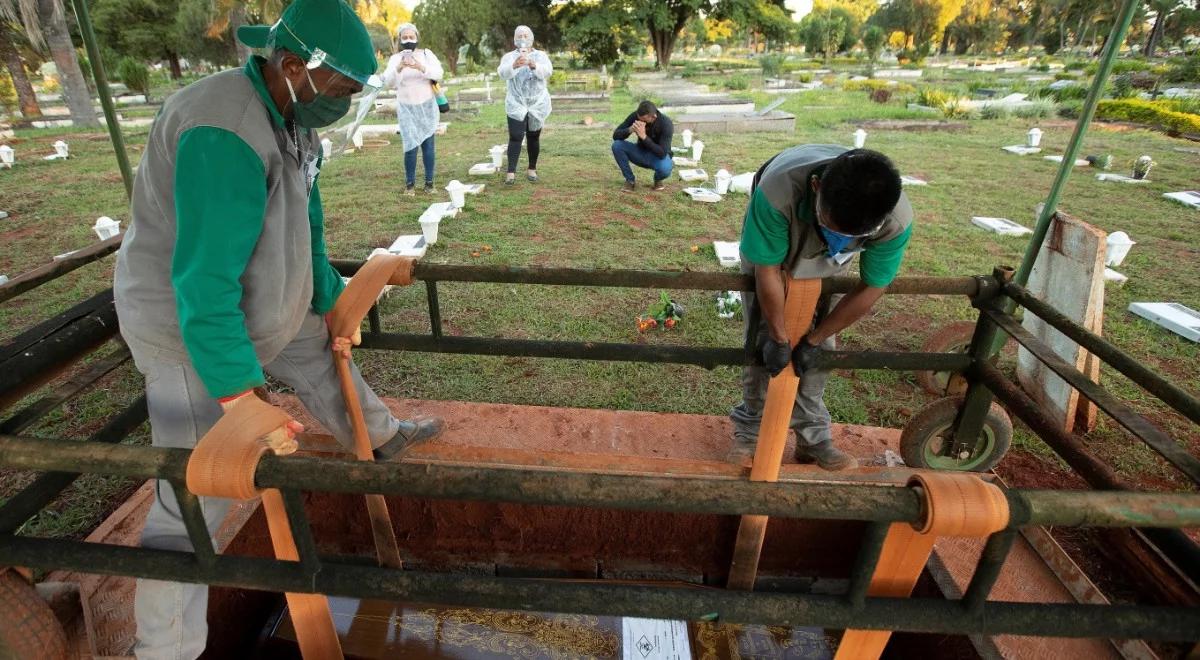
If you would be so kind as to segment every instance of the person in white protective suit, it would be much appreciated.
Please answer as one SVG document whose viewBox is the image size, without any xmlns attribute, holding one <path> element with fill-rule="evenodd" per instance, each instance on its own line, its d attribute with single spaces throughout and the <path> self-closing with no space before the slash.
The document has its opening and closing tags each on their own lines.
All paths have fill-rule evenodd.
<svg viewBox="0 0 1200 660">
<path fill-rule="evenodd" d="M 498 75 L 507 82 L 506 111 L 509 134 L 506 185 L 514 185 L 516 168 L 523 140 L 527 141 L 529 158 L 527 178 L 531 183 L 539 181 L 536 170 L 540 146 L 540 136 L 545 121 L 551 111 L 551 100 L 546 82 L 554 71 L 549 58 L 544 52 L 534 49 L 534 37 L 531 29 L 523 24 L 514 30 L 514 50 L 504 55 L 498 68 Z"/>
<path fill-rule="evenodd" d="M 396 89 L 397 111 L 397 131 L 403 142 L 406 195 L 415 195 L 415 185 L 417 153 L 420 149 L 425 172 L 424 191 L 432 194 L 435 162 L 435 133 L 439 123 L 439 110 L 432 85 L 443 77 L 443 68 L 438 58 L 429 49 L 418 49 L 419 32 L 413 24 L 406 23 L 399 27 L 398 33 L 401 50 L 389 59 L 383 75 L 384 84 Z"/>
</svg>

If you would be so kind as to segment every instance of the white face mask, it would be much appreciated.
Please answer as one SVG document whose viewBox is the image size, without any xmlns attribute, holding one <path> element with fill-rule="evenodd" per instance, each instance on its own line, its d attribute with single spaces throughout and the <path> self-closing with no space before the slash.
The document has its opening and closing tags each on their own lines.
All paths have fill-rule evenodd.
<svg viewBox="0 0 1200 660">
<path fill-rule="evenodd" d="M 514 39 L 515 44 L 518 48 L 522 49 L 526 49 L 531 48 L 534 40 L 530 37 L 521 36 Z"/>
</svg>

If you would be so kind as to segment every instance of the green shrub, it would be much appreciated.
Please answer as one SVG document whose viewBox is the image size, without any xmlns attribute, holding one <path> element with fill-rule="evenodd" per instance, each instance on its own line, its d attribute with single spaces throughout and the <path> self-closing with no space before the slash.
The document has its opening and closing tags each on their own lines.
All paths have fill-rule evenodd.
<svg viewBox="0 0 1200 660">
<path fill-rule="evenodd" d="M 1045 73 L 1050 71 L 1050 64 L 1046 63 L 1035 64 L 1035 65 L 1031 67 L 1033 70 Z"/>
<path fill-rule="evenodd" d="M 775 77 L 781 73 L 786 56 L 782 54 L 765 54 L 759 58 L 759 63 L 763 76 Z"/>
<path fill-rule="evenodd" d="M 150 75 L 149 68 L 142 62 L 129 56 L 120 60 L 117 67 L 117 76 L 126 86 L 129 90 L 148 95 L 150 87 Z"/>
<path fill-rule="evenodd" d="M 915 87 L 910 84 L 904 83 L 891 83 L 887 80 L 873 79 L 865 80 L 847 80 L 843 82 L 842 89 L 846 91 L 864 91 L 873 92 L 877 90 L 886 90 L 898 94 L 908 94 L 915 91 Z"/>
<path fill-rule="evenodd" d="M 1048 85 L 1034 91 L 1034 96 L 1038 98 L 1046 98 L 1061 102 L 1071 100 L 1081 100 L 1086 98 L 1090 89 L 1083 85 L 1070 85 L 1057 88 L 1057 89 Z"/>
<path fill-rule="evenodd" d="M 749 87 L 749 80 L 743 75 L 733 75 L 726 78 L 723 84 L 726 90 L 747 90 Z"/>
<path fill-rule="evenodd" d="M 1119 59 L 1114 61 L 1110 75 L 1116 75 L 1149 70 L 1152 65 L 1144 60 L 1132 59 Z M 1085 71 L 1088 75 L 1094 75 L 1098 72 L 1099 62 L 1092 62 L 1086 66 Z"/>
<path fill-rule="evenodd" d="M 1097 108 L 1096 117 L 1102 119 L 1133 122 L 1154 127 L 1169 133 L 1191 133 L 1200 134 L 1200 114 L 1180 112 L 1173 108 L 1181 107 L 1172 101 L 1150 101 L 1139 99 L 1101 100 Z"/>
<path fill-rule="evenodd" d="M 1065 71 L 1061 71 L 1054 74 L 1054 80 L 1076 80 L 1080 77 L 1073 73 Z"/>
<path fill-rule="evenodd" d="M 951 94 L 938 88 L 926 87 L 918 91 L 915 103 L 925 106 L 940 109 L 947 105 L 953 99 Z"/>
<path fill-rule="evenodd" d="M 1183 82 L 1200 82 L 1200 51 L 1187 57 L 1180 57 L 1172 58 L 1169 62 L 1169 68 L 1166 72 L 1165 77 L 1167 81 L 1176 83 Z"/>
<path fill-rule="evenodd" d="M 881 104 L 885 104 L 889 102 L 892 96 L 892 90 L 885 88 L 877 89 L 870 92 L 870 97 L 873 102 Z"/>
<path fill-rule="evenodd" d="M 1137 89 L 1134 87 L 1132 74 L 1124 73 L 1114 77 L 1112 80 L 1112 95 L 1116 98 L 1120 99 L 1137 97 L 1138 93 Z"/>
<path fill-rule="evenodd" d="M 952 99 L 944 104 L 941 109 L 944 116 L 948 119 L 977 119 L 981 114 L 974 108 L 967 106 L 963 99 Z"/>
<path fill-rule="evenodd" d="M 1187 98 L 1161 99 L 1158 101 L 1165 107 L 1176 112 L 1200 115 L 1200 97 L 1189 97 Z"/>
<path fill-rule="evenodd" d="M 1089 66 L 1089 62 L 1082 60 L 1074 60 L 1076 61 L 1067 62 L 1064 67 L 1064 71 L 1083 71 Z"/>
<path fill-rule="evenodd" d="M 15 113 L 18 105 L 18 99 L 14 85 L 9 74 L 6 70 L 0 70 L 0 106 L 7 114 L 11 115 Z"/>
<path fill-rule="evenodd" d="M 980 118 L 987 120 L 1006 119 L 1011 115 L 1011 111 L 1009 107 L 997 104 L 985 104 L 980 110 Z"/>
<path fill-rule="evenodd" d="M 703 71 L 703 67 L 697 62 L 689 61 L 684 66 L 680 75 L 684 78 L 691 78 L 700 75 Z"/>
<path fill-rule="evenodd" d="M 796 80 L 803 83 L 810 83 L 813 79 L 813 74 L 806 72 L 800 73 L 795 76 Z"/>
<path fill-rule="evenodd" d="M 1083 100 L 1069 100 L 1060 104 L 1057 111 L 1059 117 L 1067 119 L 1078 119 L 1082 113 Z"/>
<path fill-rule="evenodd" d="M 1051 117 L 1056 115 L 1057 104 L 1053 101 L 1049 99 L 1035 99 L 1027 105 L 1017 107 L 1013 109 L 1013 115 L 1019 118 L 1031 119 Z"/>
</svg>

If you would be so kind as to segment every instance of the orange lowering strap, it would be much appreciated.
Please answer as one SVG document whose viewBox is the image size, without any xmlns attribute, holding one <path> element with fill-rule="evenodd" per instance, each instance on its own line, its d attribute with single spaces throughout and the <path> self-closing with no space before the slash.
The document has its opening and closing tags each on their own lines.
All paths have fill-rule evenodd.
<svg viewBox="0 0 1200 660">
<path fill-rule="evenodd" d="M 939 536 L 986 537 L 1007 527 L 1010 518 L 1007 500 L 999 488 L 970 473 L 923 472 L 911 477 L 908 486 L 919 488 L 923 495 L 923 519 L 917 526 L 899 522 L 890 525 L 875 571 L 867 591 L 868 596 L 902 598 L 909 597 L 931 553 L 934 543 Z M 880 656 L 892 633 L 887 630 L 845 630 L 834 660 L 876 659 Z"/>
<path fill-rule="evenodd" d="M 246 500 L 261 495 L 276 559 L 299 561 L 299 557 L 288 521 L 280 491 L 273 489 L 259 490 L 254 483 L 254 476 L 259 460 L 269 449 L 262 437 L 288 423 L 289 419 L 285 413 L 255 397 L 245 397 L 224 414 L 213 427 L 197 444 L 190 457 L 186 471 L 187 488 L 196 495 Z M 293 618 L 302 655 L 307 660 L 342 659 L 343 655 L 327 598 L 318 594 L 299 594 L 287 593 L 286 598 Z"/>
<path fill-rule="evenodd" d="M 350 337 L 359 329 L 363 320 L 387 284 L 404 285 L 410 284 L 415 263 L 411 258 L 380 254 L 368 260 L 354 276 L 339 297 L 331 314 L 331 334 L 336 337 Z M 356 456 L 358 460 L 373 461 L 374 457 L 361 405 L 354 387 L 349 365 L 349 354 L 335 354 L 334 358 L 341 387 L 354 434 Z M 379 563 L 385 567 L 402 568 L 402 562 L 386 501 L 382 495 L 366 494 L 366 501 Z"/>
<path fill-rule="evenodd" d="M 769 381 L 750 477 L 752 481 L 777 481 L 793 408 L 800 381 L 790 365 Z M 759 515 L 742 515 L 727 584 L 730 589 L 753 590 L 768 521 L 768 517 Z M 822 283 L 820 279 L 791 279 L 788 283 L 785 301 L 785 320 L 789 342 L 794 347 L 807 332 L 812 322 L 820 295 Z"/>
</svg>

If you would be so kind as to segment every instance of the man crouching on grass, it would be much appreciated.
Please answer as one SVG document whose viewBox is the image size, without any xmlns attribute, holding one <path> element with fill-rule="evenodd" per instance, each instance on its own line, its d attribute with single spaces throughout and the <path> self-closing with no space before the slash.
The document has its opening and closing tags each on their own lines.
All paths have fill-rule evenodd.
<svg viewBox="0 0 1200 660">
<path fill-rule="evenodd" d="M 625 180 L 622 192 L 632 192 L 636 190 L 636 181 L 630 163 L 654 171 L 653 191 L 665 189 L 664 180 L 671 175 L 673 167 L 671 147 L 674 126 L 668 117 L 660 113 L 651 101 L 642 101 L 638 106 L 616 129 L 613 134 L 612 150 L 614 158 Z M 636 138 L 636 142 L 626 141 L 632 135 Z"/>
</svg>

